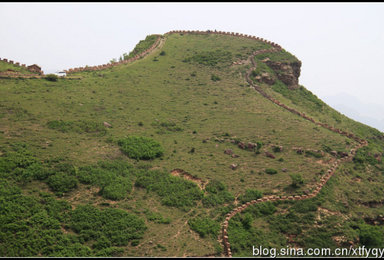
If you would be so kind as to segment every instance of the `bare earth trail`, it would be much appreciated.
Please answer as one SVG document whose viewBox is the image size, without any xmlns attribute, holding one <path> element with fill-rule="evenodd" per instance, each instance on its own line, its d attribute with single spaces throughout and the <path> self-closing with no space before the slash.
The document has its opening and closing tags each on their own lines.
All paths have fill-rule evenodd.
<svg viewBox="0 0 384 260">
<path fill-rule="evenodd" d="M 237 207 L 227 214 L 225 220 L 222 224 L 222 233 L 218 240 L 224 245 L 224 254 L 228 257 L 232 257 L 232 254 L 228 237 L 228 231 L 227 233 L 229 222 L 232 217 L 246 209 L 248 206 L 263 202 L 272 201 L 299 200 L 307 199 L 315 197 L 320 192 L 322 188 L 332 176 L 335 172 L 340 163 L 352 160 L 353 157 L 358 149 L 368 145 L 367 141 L 359 138 L 352 134 L 341 130 L 320 122 L 317 122 L 312 118 L 307 115 L 287 106 L 270 96 L 259 86 L 253 83 L 250 77 L 251 73 L 256 67 L 256 63 L 254 59 L 255 55 L 270 52 L 277 52 L 281 50 L 280 48 L 271 48 L 273 49 L 268 49 L 256 51 L 249 57 L 253 66 L 245 74 L 245 78 L 252 88 L 259 92 L 261 95 L 277 105 L 291 112 L 324 128 L 352 139 L 357 142 L 356 146 L 350 150 L 347 156 L 336 160 L 330 167 L 325 175 L 321 179 L 310 194 L 306 195 L 284 196 L 286 195 L 275 196 L 266 196 L 256 200 L 253 200 Z"/>
</svg>

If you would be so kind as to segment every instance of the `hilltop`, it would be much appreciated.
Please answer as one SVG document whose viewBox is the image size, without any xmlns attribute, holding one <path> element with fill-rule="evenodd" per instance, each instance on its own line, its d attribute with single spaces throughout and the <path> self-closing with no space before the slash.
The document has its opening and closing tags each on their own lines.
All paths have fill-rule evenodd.
<svg viewBox="0 0 384 260">
<path fill-rule="evenodd" d="M 331 108 L 299 83 L 301 61 L 278 44 L 254 36 L 213 31 L 174 31 L 161 35 L 151 35 L 139 43 L 134 50 L 117 62 L 91 67 L 66 69 L 68 77 L 52 81 L 41 78 L 0 78 L 0 155 L 1 199 L 0 256 L 252 256 L 252 245 L 268 247 L 344 247 L 364 245 L 372 247 L 383 247 L 383 164 L 381 159 L 384 148 L 384 138 L 380 131 L 350 119 Z"/>
</svg>

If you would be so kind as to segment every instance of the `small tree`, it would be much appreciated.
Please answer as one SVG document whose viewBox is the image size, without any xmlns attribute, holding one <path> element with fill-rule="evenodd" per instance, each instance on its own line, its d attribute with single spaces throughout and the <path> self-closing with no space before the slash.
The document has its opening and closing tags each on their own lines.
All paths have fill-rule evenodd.
<svg viewBox="0 0 384 260">
<path fill-rule="evenodd" d="M 268 174 L 274 175 L 272 174 L 277 174 L 277 170 L 270 168 L 268 168 L 264 171 Z"/>
<path fill-rule="evenodd" d="M 211 77 L 212 82 L 213 81 L 217 81 L 221 80 L 219 76 L 212 74 Z"/>
<path fill-rule="evenodd" d="M 58 76 L 54 74 L 49 74 L 47 75 L 46 75 L 45 79 L 49 81 L 53 81 L 54 82 L 58 80 Z"/>
<path fill-rule="evenodd" d="M 293 187 L 297 188 L 304 183 L 304 181 L 301 174 L 290 174 L 290 176 L 292 180 L 292 185 L 291 183 L 292 187 Z"/>
</svg>

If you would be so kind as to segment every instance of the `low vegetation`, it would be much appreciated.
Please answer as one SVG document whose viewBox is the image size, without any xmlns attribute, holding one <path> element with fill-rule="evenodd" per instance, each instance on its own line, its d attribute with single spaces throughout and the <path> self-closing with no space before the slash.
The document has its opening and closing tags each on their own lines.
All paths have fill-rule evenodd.
<svg viewBox="0 0 384 260">
<path fill-rule="evenodd" d="M 144 188 L 148 190 L 157 193 L 160 198 L 162 204 L 168 206 L 176 207 L 182 209 L 186 211 L 192 207 L 196 206 L 197 201 L 201 200 L 203 196 L 201 191 L 196 184 L 177 177 L 173 176 L 168 173 L 160 171 L 145 171 L 140 174 L 137 178 L 135 184 L 136 187 Z"/>
<path fill-rule="evenodd" d="M 156 49 L 138 62 L 97 71 L 78 72 L 75 80 L 61 80 L 50 82 L 43 78 L 30 79 L 0 78 L 0 255 L 6 257 L 72 257 L 223 256 L 223 247 L 217 241 L 227 214 L 242 204 L 270 195 L 302 195 L 311 190 L 336 159 L 340 158 L 356 145 L 355 141 L 314 124 L 272 103 L 246 84 L 243 77 L 252 64 L 233 61 L 244 61 L 255 51 L 272 47 L 266 43 L 239 37 L 220 35 L 175 34 L 166 34 L 161 50 Z M 257 67 L 252 77 L 267 72 L 276 82 L 272 85 L 256 82 L 268 95 L 318 121 L 349 132 L 369 141 L 369 146 L 358 150 L 353 160 L 341 163 L 331 178 L 315 198 L 298 201 L 279 201 L 258 203 L 237 214 L 229 222 L 228 233 L 233 256 L 251 256 L 253 245 L 268 247 L 346 247 L 352 246 L 382 247 L 384 241 L 382 224 L 383 206 L 383 155 L 384 140 L 381 132 L 349 119 L 328 106 L 305 88 L 289 89 L 261 59 L 269 58 L 273 61 L 299 62 L 291 53 L 283 51 L 255 56 Z M 121 60 L 134 56 L 151 46 L 158 37 L 153 35 L 138 44 L 133 52 L 122 56 Z M 298 156 L 297 147 L 303 152 Z"/>
<path fill-rule="evenodd" d="M 120 148 L 124 154 L 133 159 L 142 160 L 149 160 L 154 159 L 163 155 L 164 151 L 161 144 L 150 138 L 137 136 L 132 136 L 125 138 L 118 141 Z"/>
<path fill-rule="evenodd" d="M 83 120 L 75 121 L 74 121 L 52 120 L 47 122 L 47 127 L 51 129 L 57 130 L 61 132 L 68 133 L 66 132 L 85 133 L 96 134 L 102 136 L 104 136 L 107 132 L 107 130 L 103 123 Z"/>
</svg>

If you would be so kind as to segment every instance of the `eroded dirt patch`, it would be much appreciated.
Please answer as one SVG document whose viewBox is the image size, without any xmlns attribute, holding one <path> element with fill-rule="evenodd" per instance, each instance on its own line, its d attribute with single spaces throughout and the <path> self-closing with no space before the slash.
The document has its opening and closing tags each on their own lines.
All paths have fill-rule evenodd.
<svg viewBox="0 0 384 260">
<path fill-rule="evenodd" d="M 181 169 L 175 169 L 171 171 L 171 175 L 184 178 L 185 179 L 193 182 L 197 184 L 201 190 L 203 190 L 208 182 L 201 179 L 192 175 L 189 173 Z"/>
</svg>

